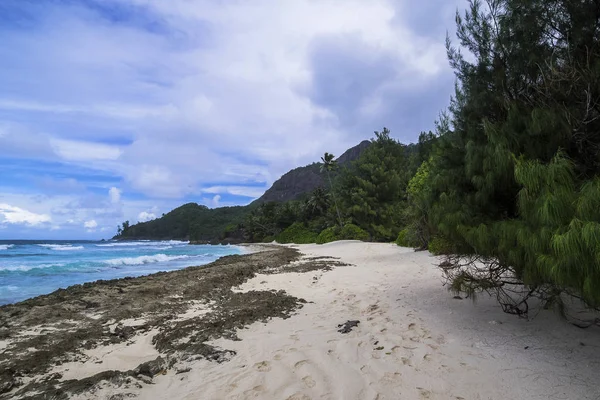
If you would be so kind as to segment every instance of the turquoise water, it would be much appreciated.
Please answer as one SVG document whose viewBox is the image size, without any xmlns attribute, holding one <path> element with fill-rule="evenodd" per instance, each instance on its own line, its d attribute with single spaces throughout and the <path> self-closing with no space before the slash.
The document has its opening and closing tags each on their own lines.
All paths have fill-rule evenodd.
<svg viewBox="0 0 600 400">
<path fill-rule="evenodd" d="M 170 271 L 192 266 L 206 264 L 226 255 L 243 253 L 243 249 L 235 246 L 190 245 L 186 242 L 173 241 L 100 242 L 78 241 L 0 241 L 0 305 L 23 300 L 76 284 L 98 280 L 140 276 L 162 271 Z"/>
</svg>

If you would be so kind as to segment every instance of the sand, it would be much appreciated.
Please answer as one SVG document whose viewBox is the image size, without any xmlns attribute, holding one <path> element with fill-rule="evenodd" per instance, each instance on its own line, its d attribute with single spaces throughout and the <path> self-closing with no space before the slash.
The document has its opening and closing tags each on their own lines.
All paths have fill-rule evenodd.
<svg viewBox="0 0 600 400">
<path fill-rule="evenodd" d="M 238 332 L 239 341 L 219 339 L 209 343 L 214 346 L 236 351 L 231 360 L 220 363 L 204 360 L 189 361 L 185 374 L 173 368 L 134 389 L 124 390 L 106 383 L 92 393 L 85 393 L 76 399 L 118 399 L 120 394 L 145 399 L 270 399 L 295 400 L 322 399 L 408 399 L 600 399 L 600 327 L 580 329 L 563 320 L 552 311 L 543 311 L 528 320 L 505 314 L 492 299 L 480 298 L 477 303 L 464 299 L 456 299 L 442 285 L 441 273 L 435 266 L 438 260 L 428 253 L 386 244 L 344 241 L 321 245 L 295 245 L 306 257 L 330 256 L 352 265 L 336 267 L 329 271 L 290 272 L 258 274 L 233 290 L 237 292 L 280 290 L 309 302 L 288 319 L 274 318 L 267 322 L 256 322 Z M 156 356 L 149 339 L 153 331 L 132 338 L 131 347 L 97 348 L 87 352 L 88 362 L 62 366 L 81 378 L 96 373 L 101 360 L 116 369 L 121 359 L 124 370 Z M 349 320 L 361 321 L 348 333 L 340 334 L 338 326 Z M 207 310 L 199 305 L 186 311 L 185 317 L 202 316 Z"/>
</svg>

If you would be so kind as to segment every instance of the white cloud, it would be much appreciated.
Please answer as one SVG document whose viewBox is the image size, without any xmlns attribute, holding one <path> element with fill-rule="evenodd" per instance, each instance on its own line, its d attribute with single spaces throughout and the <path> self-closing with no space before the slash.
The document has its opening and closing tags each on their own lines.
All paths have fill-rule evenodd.
<svg viewBox="0 0 600 400">
<path fill-rule="evenodd" d="M 13 7 L 27 7 L 25 15 L 35 15 L 36 30 L 4 28 L 0 59 L 9 60 L 13 74 L 0 74 L 3 95 L 0 99 L 0 155 L 25 160 L 49 161 L 61 165 L 60 178 L 40 175 L 34 188 L 48 195 L 39 201 L 28 195 L 10 195 L 7 188 L 0 187 L 0 201 L 21 207 L 9 212 L 12 219 L 36 226 L 52 220 L 53 226 L 61 226 L 65 235 L 93 220 L 99 228 L 113 227 L 125 220 L 148 220 L 181 204 L 182 197 L 200 199 L 213 206 L 239 202 L 239 195 L 248 199 L 259 198 L 272 182 L 289 169 L 318 160 L 325 150 L 338 155 L 386 124 L 402 140 L 416 139 L 419 129 L 429 129 L 441 108 L 426 101 L 418 113 L 425 116 L 409 130 L 399 116 L 408 115 L 408 122 L 414 118 L 406 104 L 392 101 L 410 92 L 407 102 L 422 98 L 428 81 L 450 76 L 449 92 L 435 91 L 435 96 L 448 99 L 452 91 L 452 75 L 445 60 L 444 37 L 427 37 L 406 22 L 414 12 L 409 0 L 301 0 L 276 3 L 270 0 L 225 3 L 206 0 L 105 0 L 108 9 L 114 5 L 126 12 L 118 22 L 81 2 L 15 2 Z M 351 69 L 341 73 L 344 64 L 322 59 L 330 49 L 343 55 L 350 54 L 378 78 L 381 66 L 385 75 L 363 94 L 354 89 L 362 78 Z M 346 94 L 320 100 L 314 93 L 322 66 L 330 68 L 342 88 L 350 88 Z M 349 124 L 343 111 L 348 99 L 360 124 Z M 442 21 L 451 29 L 455 22 L 445 2 Z M 71 180 L 69 170 L 98 173 L 98 179 L 91 175 Z M 0 228 L 8 225 L 5 211 L 0 211 Z M 148 30 L 141 20 L 155 23 L 157 29 Z M 427 14 L 439 12 L 430 5 Z M 133 201 L 141 194 L 151 198 Z M 327 102 L 342 103 L 337 109 Z"/>
<path fill-rule="evenodd" d="M 58 156 L 68 161 L 79 161 L 102 160 L 109 160 L 113 161 L 119 158 L 123 151 L 119 147 L 100 143 L 57 139 L 51 139 L 51 145 Z"/>
<path fill-rule="evenodd" d="M 216 194 L 224 194 L 224 193 L 233 195 L 253 198 L 257 198 L 261 196 L 265 191 L 268 187 L 244 186 L 212 186 L 205 188 L 201 189 L 203 193 Z"/>
<path fill-rule="evenodd" d="M 84 223 L 84 227 L 87 229 L 92 230 L 96 228 L 97 228 L 98 224 L 95 220 L 89 220 Z"/>
<path fill-rule="evenodd" d="M 115 187 L 111 187 L 109 190 L 109 196 L 111 200 L 111 203 L 116 204 L 120 202 L 121 198 L 121 190 Z"/>
<path fill-rule="evenodd" d="M 51 221 L 51 216 L 44 214 L 39 214 L 17 207 L 9 205 L 4 203 L 0 203 L 0 224 L 22 224 L 32 226 L 36 226 Z"/>
<path fill-rule="evenodd" d="M 50 113 L 63 114 L 91 114 L 104 117 L 112 118 L 135 119 L 155 117 L 170 117 L 175 111 L 173 107 L 169 105 L 155 107 L 131 104 L 106 104 L 87 106 L 78 106 L 62 104 L 49 104 L 27 101 L 18 101 L 7 99 L 0 99 L 0 109 L 11 111 L 29 111 Z"/>
<path fill-rule="evenodd" d="M 151 220 L 156 219 L 156 214 L 144 211 L 138 214 L 138 222 L 146 222 Z"/>
<path fill-rule="evenodd" d="M 124 178 L 127 185 L 149 196 L 171 198 L 197 193 L 210 182 L 239 186 L 249 182 L 271 182 L 290 168 L 316 160 L 325 150 L 338 154 L 389 122 L 381 114 L 390 95 L 389 88 L 411 87 L 449 72 L 445 58 L 444 38 L 428 38 L 413 31 L 397 17 L 399 9 L 393 0 L 299 1 L 274 3 L 266 0 L 227 3 L 179 0 L 106 0 L 122 6 L 140 6 L 139 13 L 152 13 L 140 17 L 160 23 L 161 30 L 149 31 L 134 24 L 109 22 L 81 6 L 62 6 L 43 13 L 42 29 L 8 36 L 15 50 L 0 55 L 23 64 L 23 78 L 14 82 L 15 88 L 0 100 L 0 109 L 18 113 L 41 114 L 56 126 L 49 134 L 31 132 L 50 142 L 50 151 L 63 160 L 85 166 L 89 164 Z M 374 51 L 389 56 L 390 77 L 359 103 L 358 112 L 377 124 L 363 131 L 344 128 L 342 118 L 336 111 L 311 99 L 310 88 L 315 82 L 315 67 L 311 55 L 316 45 L 328 38 L 352 37 Z M 95 143 L 115 135 L 115 130 L 127 135 L 128 140 L 118 145 Z M 400 132 L 390 125 L 391 132 L 415 139 L 419 132 Z M 19 151 L 32 151 L 23 143 Z M 431 123 L 440 110 L 433 109 Z M 449 28 L 454 24 L 451 14 L 448 18 Z"/>
</svg>

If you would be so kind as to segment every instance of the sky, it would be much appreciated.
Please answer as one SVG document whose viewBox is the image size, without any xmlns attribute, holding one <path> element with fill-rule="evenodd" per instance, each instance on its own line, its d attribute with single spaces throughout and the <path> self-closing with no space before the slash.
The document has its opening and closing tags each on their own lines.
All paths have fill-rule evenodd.
<svg viewBox="0 0 600 400">
<path fill-rule="evenodd" d="M 248 204 L 291 168 L 317 161 L 325 151 L 338 155 L 385 127 L 401 142 L 414 142 L 420 132 L 433 129 L 436 118 L 448 106 L 456 80 L 447 62 L 444 44 L 447 30 L 453 36 L 455 11 L 464 7 L 463 0 L 242 0 L 4 0 L 0 1 L 0 225 L 0 239 L 96 239 L 113 237 L 119 223 L 151 220 L 186 202 L 196 202 L 211 207 Z"/>
</svg>

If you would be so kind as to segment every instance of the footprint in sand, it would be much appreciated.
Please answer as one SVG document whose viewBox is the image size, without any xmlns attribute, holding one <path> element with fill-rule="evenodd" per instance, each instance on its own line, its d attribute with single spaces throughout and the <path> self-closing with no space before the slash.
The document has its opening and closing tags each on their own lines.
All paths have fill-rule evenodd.
<svg viewBox="0 0 600 400">
<path fill-rule="evenodd" d="M 302 360 L 300 361 L 299 361 L 294 364 L 294 368 L 297 369 L 308 363 L 308 360 Z"/>
<path fill-rule="evenodd" d="M 264 361 L 257 363 L 252 367 L 255 369 L 260 372 L 267 372 L 271 370 L 271 366 L 269 362 L 267 361 Z"/>
<path fill-rule="evenodd" d="M 400 382 L 401 378 L 401 373 L 399 372 L 386 372 L 382 378 L 380 379 L 380 383 L 386 385 L 394 385 Z"/>
<path fill-rule="evenodd" d="M 243 394 L 246 397 L 257 397 L 259 393 L 265 392 L 266 388 L 262 385 L 257 385 L 259 386 L 256 386 L 251 389 L 244 391 Z"/>
<path fill-rule="evenodd" d="M 291 396 L 290 396 L 285 400 L 313 400 L 308 395 L 301 393 L 296 393 Z"/>
<path fill-rule="evenodd" d="M 276 355 L 272 358 L 277 361 L 278 361 L 282 359 L 282 355 L 278 353 L 279 354 L 274 354 Z"/>
<path fill-rule="evenodd" d="M 372 314 L 378 310 L 379 310 L 379 306 L 377 304 L 373 304 L 368 306 L 365 312 L 368 314 Z"/>
<path fill-rule="evenodd" d="M 306 386 L 307 388 L 311 388 L 315 387 L 316 383 L 314 379 L 310 376 L 305 376 L 302 380 Z"/>
</svg>

